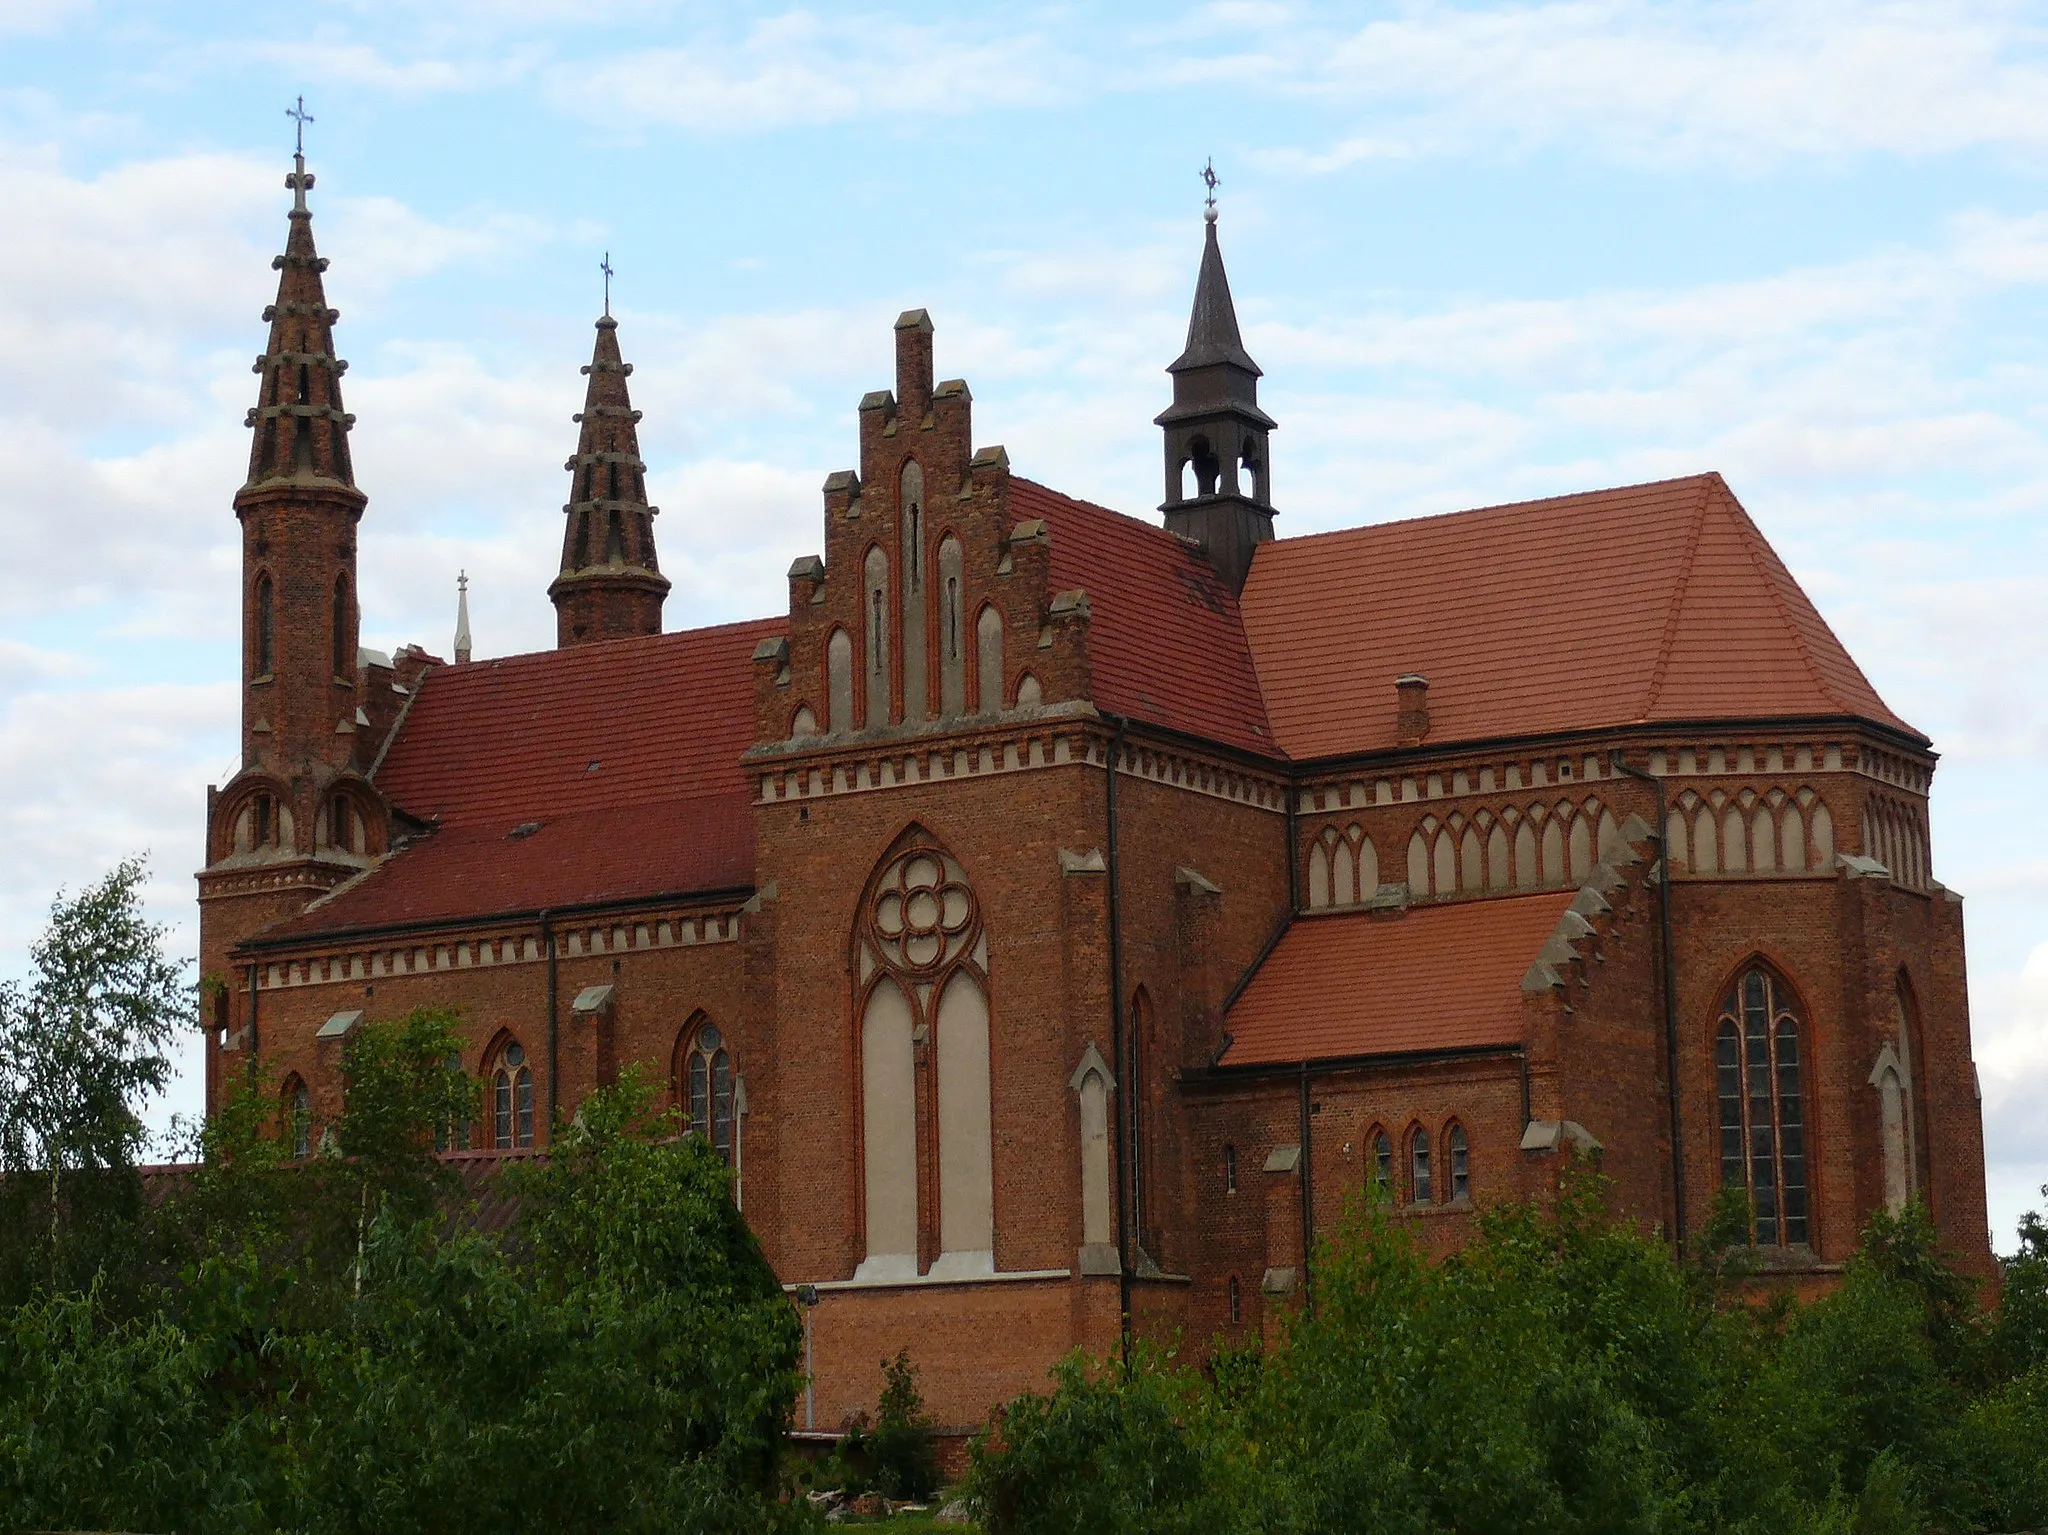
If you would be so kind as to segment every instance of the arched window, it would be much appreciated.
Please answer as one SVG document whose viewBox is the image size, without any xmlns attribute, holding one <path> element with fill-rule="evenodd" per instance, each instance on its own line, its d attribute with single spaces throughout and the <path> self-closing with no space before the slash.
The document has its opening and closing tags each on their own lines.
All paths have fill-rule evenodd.
<svg viewBox="0 0 2048 1535">
<path fill-rule="evenodd" d="M 937 561 L 939 578 L 940 626 L 939 641 L 941 717 L 954 718 L 966 712 L 967 647 L 965 629 L 964 549 L 959 540 L 950 533 L 939 542 Z"/>
<path fill-rule="evenodd" d="M 890 677 L 888 647 L 889 615 L 888 558 L 878 546 L 869 550 L 864 562 L 864 590 L 866 595 L 867 617 L 865 682 L 866 698 L 865 722 L 870 728 L 886 725 L 890 717 Z"/>
<path fill-rule="evenodd" d="M 860 1005 L 861 1074 L 866 1256 L 856 1275 L 871 1279 L 916 1277 L 921 1237 L 936 1236 L 938 1252 L 931 1273 L 960 1279 L 994 1272 L 994 1201 L 988 950 L 980 904 L 960 864 L 914 829 L 869 885 L 854 936 L 854 963 L 866 989 Z M 918 1167 L 936 1167 L 937 1214 L 920 1208 Z M 936 1104 L 918 1093 L 921 1071 L 930 1069 Z"/>
<path fill-rule="evenodd" d="M 1370 1139 L 1371 1153 L 1368 1168 L 1368 1176 L 1375 1191 L 1391 1198 L 1394 1185 L 1394 1150 L 1390 1135 L 1383 1129 L 1374 1131 Z"/>
<path fill-rule="evenodd" d="M 927 594 L 924 573 L 925 544 L 923 475 L 920 465 L 913 459 L 903 463 L 899 487 L 901 587 L 900 596 L 900 660 L 903 689 L 903 720 L 923 720 L 928 713 L 927 654 Z"/>
<path fill-rule="evenodd" d="M 1417 1126 L 1412 1133 L 1410 1145 L 1411 1179 L 1411 1202 L 1418 1205 L 1433 1204 L 1433 1193 L 1430 1138 L 1426 1129 Z"/>
<path fill-rule="evenodd" d="M 295 1074 L 288 1079 L 283 1094 L 287 1128 L 292 1158 L 305 1159 L 312 1154 L 312 1127 L 309 1090 L 305 1081 Z"/>
<path fill-rule="evenodd" d="M 268 572 L 260 572 L 256 579 L 253 606 L 253 676 L 259 678 L 272 676 L 275 664 L 274 594 L 272 581 Z"/>
<path fill-rule="evenodd" d="M 1751 966 L 1737 978 L 1726 999 L 1716 1029 L 1716 1073 L 1719 1114 L 1721 1175 L 1724 1186 L 1747 1189 L 1754 1217 L 1753 1241 L 1762 1246 L 1798 1246 L 1809 1241 L 1799 1023 L 1789 989 L 1763 966 Z"/>
<path fill-rule="evenodd" d="M 853 730 L 853 643 L 844 628 L 834 628 L 828 639 L 826 649 L 827 691 L 828 698 L 827 727 L 833 735 Z"/>
<path fill-rule="evenodd" d="M 699 1027 L 687 1050 L 682 1080 L 689 1131 L 705 1138 L 717 1155 L 729 1165 L 733 1159 L 734 1131 L 734 1079 L 730 1053 L 717 1026 L 707 1021 Z"/>
<path fill-rule="evenodd" d="M 1234 1194 L 1237 1190 L 1237 1156 L 1234 1144 L 1226 1144 L 1224 1148 L 1224 1166 L 1226 1189 L 1226 1194 Z"/>
<path fill-rule="evenodd" d="M 534 1142 L 534 1106 L 533 1077 L 522 1046 L 515 1041 L 507 1043 L 499 1056 L 492 1078 L 492 1144 L 495 1149 L 531 1148 Z"/>
<path fill-rule="evenodd" d="M 1467 1135 L 1461 1125 L 1455 1122 L 1450 1127 L 1445 1137 L 1449 1162 L 1449 1197 L 1452 1204 L 1469 1200 L 1469 1147 Z"/>
<path fill-rule="evenodd" d="M 994 606 L 985 606 L 977 617 L 975 642 L 978 687 L 977 708 L 979 713 L 988 714 L 1001 712 L 1004 702 L 1003 620 Z"/>
<path fill-rule="evenodd" d="M 354 647 L 352 643 L 353 615 L 347 576 L 337 577 L 333 595 L 332 614 L 332 673 L 336 680 L 352 681 L 354 676 Z"/>
<path fill-rule="evenodd" d="M 1242 1321 L 1241 1290 L 1239 1278 L 1234 1274 L 1228 1278 L 1228 1315 L 1231 1325 L 1238 1325 Z"/>
</svg>

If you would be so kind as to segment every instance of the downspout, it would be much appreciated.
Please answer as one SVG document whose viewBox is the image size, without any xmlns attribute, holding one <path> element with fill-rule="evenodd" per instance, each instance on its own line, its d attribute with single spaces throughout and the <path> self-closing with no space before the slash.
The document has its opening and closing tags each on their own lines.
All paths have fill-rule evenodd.
<svg viewBox="0 0 2048 1535">
<path fill-rule="evenodd" d="M 549 1139 L 551 1143 L 559 1109 L 558 1080 L 558 975 L 556 950 L 550 910 L 542 909 L 538 918 L 546 966 L 546 1012 L 547 1034 Z"/>
<path fill-rule="evenodd" d="M 1130 1142 L 1135 1126 L 1134 1106 L 1138 1088 L 1127 1060 L 1123 1010 L 1121 1004 L 1122 979 L 1119 886 L 1118 799 L 1118 764 L 1129 723 L 1127 717 L 1104 714 L 1116 723 L 1106 760 L 1106 860 L 1110 1009 L 1112 1055 L 1123 1084 L 1119 1108 L 1120 1132 L 1116 1138 L 1120 1335 L 1125 1370 L 1131 1366 L 1131 1256 L 1130 1223 L 1136 1199 L 1129 1185 L 1134 1163 Z"/>
<path fill-rule="evenodd" d="M 1304 1059 L 1299 1070 L 1299 1114 L 1300 1188 L 1302 1236 L 1302 1273 L 1304 1306 L 1313 1315 L 1312 1258 L 1314 1242 L 1311 1113 L 1309 1064 Z"/>
<path fill-rule="evenodd" d="M 1611 766 L 1627 776 L 1652 784 L 1657 790 L 1658 810 L 1653 837 L 1660 850 L 1660 963 L 1667 1062 L 1668 1102 L 1672 1153 L 1674 1245 L 1678 1257 L 1684 1258 L 1686 1239 L 1686 1188 L 1679 1069 L 1679 1049 L 1672 938 L 1671 893 L 1673 874 L 1669 853 L 1667 789 L 1661 777 L 1630 765 L 1619 747 L 1610 753 Z"/>
<path fill-rule="evenodd" d="M 248 1049 L 248 1082 L 252 1089 L 257 1082 L 259 1038 L 258 1023 L 259 966 L 252 963 L 248 969 L 249 980 Z"/>
</svg>

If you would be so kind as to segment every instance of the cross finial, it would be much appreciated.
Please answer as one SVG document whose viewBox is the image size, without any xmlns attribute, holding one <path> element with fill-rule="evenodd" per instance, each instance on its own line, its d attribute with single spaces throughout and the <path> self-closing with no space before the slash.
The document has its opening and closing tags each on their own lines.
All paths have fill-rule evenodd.
<svg viewBox="0 0 2048 1535">
<path fill-rule="evenodd" d="M 604 313 L 606 317 L 610 317 L 610 304 L 609 291 L 611 279 L 615 272 L 609 261 L 609 254 L 607 249 L 600 265 L 600 269 L 604 277 Z"/>
<path fill-rule="evenodd" d="M 1209 222 L 1214 223 L 1217 217 L 1215 192 L 1219 179 L 1213 168 L 1213 156 L 1205 164 L 1201 177 L 1207 190 L 1205 205 L 1205 219 Z"/>
<path fill-rule="evenodd" d="M 285 115 L 294 120 L 296 125 L 295 136 L 295 154 L 303 155 L 303 130 L 305 125 L 316 120 L 312 115 L 306 112 L 304 108 L 303 95 L 299 95 L 294 107 L 286 109 Z"/>
</svg>

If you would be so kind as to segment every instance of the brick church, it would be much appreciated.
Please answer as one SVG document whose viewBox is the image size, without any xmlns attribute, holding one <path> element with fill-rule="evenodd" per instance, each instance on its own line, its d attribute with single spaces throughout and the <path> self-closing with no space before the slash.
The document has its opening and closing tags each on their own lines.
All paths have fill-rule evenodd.
<svg viewBox="0 0 2048 1535">
<path fill-rule="evenodd" d="M 482 1102 L 454 1157 L 531 1155 L 590 1090 L 639 1062 L 733 1169 L 733 1193 L 782 1280 L 810 1300 L 818 1430 L 875 1401 L 880 1356 L 908 1346 L 941 1422 L 969 1426 L 1071 1349 L 1112 1350 L 1123 1326 L 1196 1340 L 1257 1335 L 1314 1286 L 1313 1245 L 1348 1202 L 1378 1184 L 1433 1248 L 1456 1245 L 1479 1207 L 1543 1194 L 1572 1155 L 1595 1153 L 1626 1212 L 1683 1246 L 1726 1187 L 1746 1190 L 1760 1261 L 1809 1285 L 1840 1269 L 1872 1211 L 1921 1199 L 1967 1267 L 1991 1267 L 1959 898 L 1934 878 L 1928 831 L 1931 742 L 1886 706 L 1717 474 L 1278 539 L 1272 441 L 1209 211 L 1187 338 L 1162 413 L 1164 506 L 1135 517 L 1042 486 L 974 437 L 968 384 L 934 378 L 934 325 L 920 309 L 895 322 L 893 384 L 858 401 L 856 465 L 823 478 L 820 553 L 790 567 L 787 611 L 744 623 L 672 629 L 617 321 L 599 319 L 569 476 L 551 651 L 474 660 L 463 622 L 452 659 L 361 647 L 355 556 L 364 509 L 301 158 L 242 484 L 242 768 L 209 796 L 201 902 L 204 972 L 227 982 L 209 1022 L 208 1101 L 257 1067 L 306 1152 L 339 1104 L 339 1054 L 359 1023 L 428 1004 L 460 1008 Z"/>
</svg>

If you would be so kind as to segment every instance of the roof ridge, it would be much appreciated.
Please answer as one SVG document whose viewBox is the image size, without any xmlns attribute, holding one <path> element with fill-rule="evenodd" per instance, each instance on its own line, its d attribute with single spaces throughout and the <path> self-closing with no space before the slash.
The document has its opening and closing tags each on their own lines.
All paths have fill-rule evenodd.
<svg viewBox="0 0 2048 1535">
<path fill-rule="evenodd" d="M 1681 561 L 1647 694 L 1639 719 L 1648 720 L 1653 714 L 1665 682 L 1687 596 L 1692 570 L 1712 501 L 1712 486 L 1703 482 L 1699 504 Z"/>
<path fill-rule="evenodd" d="M 1792 579 L 1780 561 L 1766 561 L 1763 555 L 1769 545 L 1732 490 L 1726 490 L 1726 500 L 1733 509 L 1738 536 L 1798 654 L 1802 665 L 1820 693 L 1845 713 L 1852 715 L 1859 713 L 1858 708 L 1839 694 L 1821 671 L 1806 636 L 1788 608 L 1781 582 Z"/>
<path fill-rule="evenodd" d="M 1312 541 L 1489 513 L 1519 511 L 1629 492 L 1650 491 L 1694 482 L 1705 483 L 1721 478 L 1717 471 L 1707 470 L 1696 474 L 1670 477 L 1665 479 L 1617 485 L 1436 512 L 1296 534 L 1273 540 L 1277 544 L 1297 545 Z"/>
</svg>

